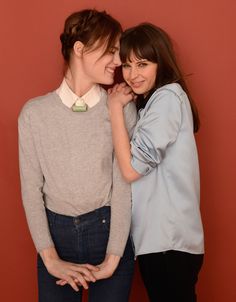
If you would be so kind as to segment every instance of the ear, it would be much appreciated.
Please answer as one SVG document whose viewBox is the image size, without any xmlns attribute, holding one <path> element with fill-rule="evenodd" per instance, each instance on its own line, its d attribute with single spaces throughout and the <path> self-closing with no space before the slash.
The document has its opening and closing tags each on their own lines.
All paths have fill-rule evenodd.
<svg viewBox="0 0 236 302">
<path fill-rule="evenodd" d="M 84 44 L 80 41 L 76 41 L 74 44 L 73 49 L 76 56 L 81 57 L 82 55 L 83 50 L 84 46 Z"/>
</svg>

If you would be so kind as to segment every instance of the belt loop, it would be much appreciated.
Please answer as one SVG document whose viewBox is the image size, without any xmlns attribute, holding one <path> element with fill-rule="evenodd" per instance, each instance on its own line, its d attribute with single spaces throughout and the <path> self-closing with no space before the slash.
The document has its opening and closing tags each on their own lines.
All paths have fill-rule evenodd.
<svg viewBox="0 0 236 302">
<path fill-rule="evenodd" d="M 80 220 L 79 216 L 77 216 L 73 218 L 73 221 L 74 225 L 79 225 L 80 221 Z"/>
</svg>

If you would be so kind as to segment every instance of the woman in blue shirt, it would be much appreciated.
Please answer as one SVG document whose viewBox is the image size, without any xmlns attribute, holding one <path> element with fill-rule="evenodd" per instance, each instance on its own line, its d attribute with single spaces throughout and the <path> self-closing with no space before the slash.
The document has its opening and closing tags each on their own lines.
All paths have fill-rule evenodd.
<svg viewBox="0 0 236 302">
<path fill-rule="evenodd" d="M 143 23 L 124 32 L 121 39 L 121 56 L 123 76 L 128 86 L 124 83 L 114 86 L 109 92 L 109 106 L 112 123 L 113 141 L 120 168 L 126 181 L 132 183 L 132 232 L 135 248 L 135 252 L 138 257 L 142 277 L 151 301 L 191 302 L 196 301 L 195 287 L 200 269 L 202 265 L 204 249 L 202 224 L 199 207 L 199 169 L 197 151 L 194 134 L 199 128 L 199 120 L 196 107 L 189 93 L 182 73 L 177 63 L 170 38 L 163 30 L 149 23 Z M 139 117 L 130 143 L 124 121 L 123 106 L 135 98 Z"/>
</svg>

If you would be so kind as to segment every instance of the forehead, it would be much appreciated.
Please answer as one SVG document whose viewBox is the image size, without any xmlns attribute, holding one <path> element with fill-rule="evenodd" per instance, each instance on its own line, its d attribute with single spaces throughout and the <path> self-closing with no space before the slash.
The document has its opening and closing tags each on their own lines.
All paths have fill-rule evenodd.
<svg viewBox="0 0 236 302">
<path fill-rule="evenodd" d="M 104 39 L 98 39 L 90 48 L 89 46 L 89 50 L 94 51 L 92 50 L 97 50 L 104 51 L 104 53 L 107 49 L 108 50 L 112 48 L 114 48 L 118 50 L 120 49 L 120 37 L 116 37 L 118 38 L 110 45 L 109 44 L 109 37 L 108 37 Z"/>
</svg>

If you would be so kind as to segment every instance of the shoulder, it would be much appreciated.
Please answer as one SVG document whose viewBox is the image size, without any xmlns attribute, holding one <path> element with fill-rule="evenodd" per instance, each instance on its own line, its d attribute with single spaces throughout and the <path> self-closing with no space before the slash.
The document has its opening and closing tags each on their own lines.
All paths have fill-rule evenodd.
<svg viewBox="0 0 236 302">
<path fill-rule="evenodd" d="M 128 103 L 124 108 L 124 114 L 129 116 L 133 116 L 136 117 L 137 113 L 137 111 L 135 103 L 132 101 Z"/>
<path fill-rule="evenodd" d="M 186 93 L 184 91 L 179 84 L 174 83 L 172 84 L 164 85 L 156 90 L 151 96 L 145 106 L 139 113 L 140 119 L 145 120 L 143 119 L 152 121 L 157 118 L 160 122 L 160 119 L 169 120 L 176 120 L 180 121 L 182 114 L 182 105 L 184 99 L 182 95 Z"/>
<path fill-rule="evenodd" d="M 184 91 L 180 85 L 176 83 L 171 83 L 173 84 L 168 84 L 163 86 L 159 88 L 152 94 L 145 107 L 146 110 L 150 110 L 149 109 L 157 106 L 159 107 L 174 106 L 179 107 L 183 101 L 183 95 L 185 95 Z"/>
<path fill-rule="evenodd" d="M 185 95 L 185 93 L 181 86 L 177 83 L 170 83 L 172 84 L 168 84 L 161 87 L 155 91 L 156 94 L 163 95 L 175 96 L 177 100 L 178 99 L 181 103 L 181 98 L 184 93 Z"/>
<path fill-rule="evenodd" d="M 181 86 L 177 83 L 172 83 L 163 86 L 157 89 L 153 94 L 150 99 L 157 100 L 162 98 L 175 100 L 180 102 L 181 103 L 183 99 L 182 98 L 183 95 L 185 95 L 185 93 Z"/>
<path fill-rule="evenodd" d="M 19 120 L 23 119 L 24 118 L 28 118 L 33 115 L 35 114 L 39 115 L 38 114 L 45 112 L 52 102 L 50 102 L 54 99 L 55 95 L 55 92 L 49 92 L 47 94 L 30 99 L 24 104 L 20 112 L 19 116 Z"/>
</svg>

